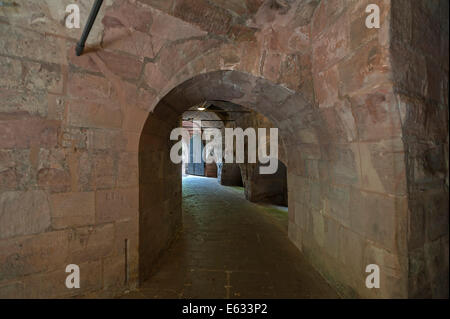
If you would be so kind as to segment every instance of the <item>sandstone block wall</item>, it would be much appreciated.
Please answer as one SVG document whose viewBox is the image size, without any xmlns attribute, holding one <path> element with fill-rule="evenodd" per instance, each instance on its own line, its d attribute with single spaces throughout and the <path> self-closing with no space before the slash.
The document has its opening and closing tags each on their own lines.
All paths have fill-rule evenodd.
<svg viewBox="0 0 450 319">
<path fill-rule="evenodd" d="M 230 178 L 229 184 L 236 185 L 237 178 L 241 180 L 244 186 L 246 199 L 255 202 L 269 202 L 273 204 L 277 204 L 287 206 L 287 170 L 284 162 L 286 162 L 286 152 L 283 139 L 278 135 L 278 168 L 275 174 L 259 174 L 259 163 L 257 158 L 257 163 L 248 163 L 247 155 L 245 154 L 244 163 L 238 164 L 224 164 L 225 168 L 225 174 L 222 178 L 222 181 L 225 176 L 225 183 Z M 257 128 L 266 128 L 266 151 L 269 152 L 270 146 L 270 128 L 276 127 L 270 120 L 258 113 L 252 112 L 236 115 L 233 124 L 228 124 L 229 127 L 241 127 L 244 131 L 248 128 L 254 128 L 257 134 Z M 247 141 L 245 138 L 245 152 L 247 152 Z M 257 147 L 259 142 L 256 139 Z"/>
</svg>

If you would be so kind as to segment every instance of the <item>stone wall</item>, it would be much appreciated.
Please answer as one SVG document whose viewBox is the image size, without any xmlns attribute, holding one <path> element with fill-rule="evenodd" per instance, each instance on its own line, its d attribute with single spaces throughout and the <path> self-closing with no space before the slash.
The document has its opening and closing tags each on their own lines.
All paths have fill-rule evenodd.
<svg viewBox="0 0 450 319">
<path fill-rule="evenodd" d="M 245 198 L 253 202 L 265 202 L 287 206 L 287 179 L 286 158 L 286 152 L 282 138 L 278 136 L 278 168 L 275 174 L 259 174 L 260 163 L 248 163 L 247 152 L 243 164 L 225 164 L 225 180 L 230 179 L 232 180 L 241 179 L 245 190 Z M 276 127 L 270 120 L 258 113 L 252 112 L 232 116 L 235 122 L 228 122 L 227 127 L 238 127 L 244 130 L 248 128 L 253 128 L 257 131 L 258 128 L 266 128 L 266 151 L 269 152 L 270 146 L 270 128 Z M 245 150 L 247 150 L 247 141 L 245 138 Z M 240 168 L 240 173 L 235 171 Z M 234 147 L 236 151 L 236 143 Z M 267 164 L 262 165 L 267 167 Z"/>
<path fill-rule="evenodd" d="M 435 36 L 435 18 L 445 10 L 429 5 L 400 11 L 401 1 L 380 1 L 382 29 L 364 29 L 365 7 L 370 1 L 324 0 L 296 0 L 273 6 L 273 1 L 139 0 L 106 0 L 85 53 L 80 57 L 74 56 L 74 45 L 82 30 L 69 30 L 64 27 L 64 7 L 69 1 L 17 1 L 18 7 L 0 9 L 0 297 L 59 297 L 111 295 L 126 288 L 133 288 L 151 273 L 155 262 L 174 237 L 181 224 L 180 168 L 167 160 L 170 148 L 168 133 L 185 110 L 205 100 L 229 101 L 261 113 L 279 128 L 286 147 L 289 199 L 289 237 L 314 265 L 344 296 L 376 297 L 442 296 L 446 284 L 438 281 L 448 266 L 448 234 L 446 210 L 448 191 L 448 121 L 448 96 L 443 92 L 448 86 L 448 25 L 439 24 L 439 40 L 421 41 Z M 80 264 L 83 288 L 75 291 L 65 288 L 65 266 L 70 263 Z M 381 266 L 381 289 L 365 288 L 365 266 L 373 262 Z M 80 0 L 83 24 L 92 1 Z M 409 12 L 428 22 L 423 25 L 410 22 Z M 438 46 L 447 60 L 429 58 Z M 413 138 L 420 129 L 426 133 Z"/>
<path fill-rule="evenodd" d="M 407 216 L 407 201 L 405 168 L 401 124 L 392 88 L 389 54 L 390 1 L 377 1 L 381 14 L 381 29 L 368 29 L 363 25 L 366 18 L 365 8 L 371 1 L 321 1 L 314 13 L 311 26 L 312 66 L 315 98 L 320 116 L 318 121 L 301 131 L 309 143 L 299 145 L 299 158 L 289 159 L 288 169 L 294 160 L 300 169 L 289 171 L 289 211 L 294 207 L 295 213 L 291 220 L 290 234 L 292 239 L 321 272 L 346 296 L 381 297 L 406 297 L 408 264 L 406 240 Z M 380 266 L 381 282 L 380 289 L 369 289 L 365 287 L 366 268 L 367 264 L 376 264 Z M 303 190 L 301 195 L 292 194 L 292 189 Z"/>
</svg>

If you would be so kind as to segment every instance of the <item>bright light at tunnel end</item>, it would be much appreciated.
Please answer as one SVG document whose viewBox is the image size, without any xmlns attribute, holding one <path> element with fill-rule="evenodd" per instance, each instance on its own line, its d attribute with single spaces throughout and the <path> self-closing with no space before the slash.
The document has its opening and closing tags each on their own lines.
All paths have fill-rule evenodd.
<svg viewBox="0 0 450 319">
<path fill-rule="evenodd" d="M 181 162 L 190 163 L 190 156 L 187 154 L 192 154 L 192 162 L 195 163 L 214 163 L 244 163 L 247 154 L 247 163 L 254 163 L 259 162 L 259 174 L 276 174 L 278 167 L 278 128 L 269 128 L 269 142 L 267 139 L 267 128 L 246 128 L 245 130 L 241 128 L 224 128 L 225 138 L 222 137 L 222 130 L 217 128 L 206 128 L 202 129 L 202 125 L 201 121 L 194 121 L 192 135 L 188 129 L 181 127 L 176 128 L 171 131 L 170 139 L 179 141 L 172 146 L 170 153 L 170 159 L 175 164 L 180 164 Z M 198 136 L 201 138 L 193 139 L 192 146 L 190 142 L 191 136 Z M 207 142 L 202 150 L 201 139 Z M 223 148 L 223 140 L 225 140 L 225 145 Z M 245 136 L 248 140 L 245 144 Z M 193 148 L 192 153 L 189 147 Z M 267 149 L 269 149 L 269 153 L 267 155 Z"/>
</svg>

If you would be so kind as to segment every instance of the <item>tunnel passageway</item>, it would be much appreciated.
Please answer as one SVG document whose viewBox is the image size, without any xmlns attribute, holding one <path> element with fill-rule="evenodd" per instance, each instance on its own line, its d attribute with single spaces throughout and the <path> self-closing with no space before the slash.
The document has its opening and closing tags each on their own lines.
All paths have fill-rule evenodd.
<svg viewBox="0 0 450 319">
<path fill-rule="evenodd" d="M 183 230 L 155 267 L 149 280 L 142 284 L 140 289 L 125 296 L 132 298 L 337 298 L 336 293 L 320 275 L 305 259 L 300 252 L 287 237 L 287 210 L 270 205 L 251 203 L 245 199 L 243 188 L 237 187 L 222 186 L 213 178 L 186 176 L 183 180 Z"/>
</svg>

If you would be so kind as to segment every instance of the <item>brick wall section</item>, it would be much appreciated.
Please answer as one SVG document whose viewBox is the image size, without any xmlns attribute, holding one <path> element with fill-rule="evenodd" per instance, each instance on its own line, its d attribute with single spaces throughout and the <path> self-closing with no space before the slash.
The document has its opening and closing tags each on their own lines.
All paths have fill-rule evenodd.
<svg viewBox="0 0 450 319">
<path fill-rule="evenodd" d="M 107 296 L 137 285 L 139 275 L 143 280 L 150 274 L 154 263 L 174 237 L 181 224 L 180 169 L 167 160 L 170 147 L 166 136 L 184 110 L 204 100 L 224 100 L 245 106 L 262 114 L 278 127 L 286 145 L 289 197 L 289 236 L 321 273 L 346 296 L 379 297 L 405 297 L 426 294 L 440 297 L 439 276 L 446 267 L 440 262 L 448 251 L 448 233 L 441 229 L 443 198 L 442 187 L 448 187 L 448 163 L 434 162 L 440 153 L 439 147 L 421 149 L 409 132 L 424 111 L 429 124 L 448 117 L 429 112 L 426 104 L 448 106 L 448 97 L 437 88 L 448 85 L 444 60 L 423 59 L 416 53 L 430 51 L 413 35 L 420 31 L 433 35 L 432 26 L 409 33 L 400 29 L 417 27 L 405 14 L 396 18 L 395 2 L 381 0 L 382 28 L 376 31 L 362 27 L 367 1 L 326 0 L 318 1 L 293 1 L 285 8 L 272 7 L 267 1 L 247 0 L 243 9 L 236 1 L 199 1 L 199 6 L 189 12 L 192 1 L 128 0 L 106 1 L 98 19 L 89 47 L 81 57 L 74 57 L 74 44 L 81 30 L 68 31 L 62 24 L 61 11 L 48 3 L 17 0 L 19 7 L 0 15 L 0 261 L 0 297 Z M 408 58 L 427 75 L 399 71 L 395 42 L 412 41 Z M 82 273 L 82 289 L 73 292 L 64 287 L 65 265 L 78 262 Z M 365 265 L 376 262 L 381 268 L 381 290 L 365 289 Z M 434 206 L 413 209 L 421 173 L 429 182 L 420 203 Z M 427 141 L 439 141 L 448 156 L 448 141 L 442 141 L 442 132 L 427 124 Z M 423 87 L 422 79 L 431 79 L 427 94 L 418 100 L 414 89 Z M 425 237 L 413 238 L 420 226 L 420 211 L 426 219 Z M 396 73 L 406 74 L 407 90 L 400 90 L 402 82 L 392 76 Z M 427 10 L 411 10 L 416 14 L 436 14 L 431 5 Z M 200 17 L 212 12 L 221 25 Z M 84 13 L 89 10 L 91 1 L 80 1 Z M 448 54 L 448 41 L 438 40 L 444 51 Z M 435 174 L 422 170 L 426 160 Z M 416 40 L 395 38 L 410 35 Z M 442 64 L 445 72 L 434 72 Z"/>
<path fill-rule="evenodd" d="M 392 14 L 392 43 L 391 48 L 396 99 L 400 111 L 406 152 L 406 170 L 408 185 L 408 244 L 409 266 L 409 296 L 418 298 L 441 297 L 448 297 L 448 259 L 449 243 L 448 186 L 448 65 L 449 57 L 448 40 L 449 34 L 448 1 L 398 1 L 393 1 Z"/>
<path fill-rule="evenodd" d="M 239 165 L 240 164 L 232 163 L 221 163 L 223 164 L 219 164 L 218 177 L 218 181 L 222 184 L 220 185 L 231 186 L 243 186 L 243 182 L 241 172 Z"/>
</svg>

